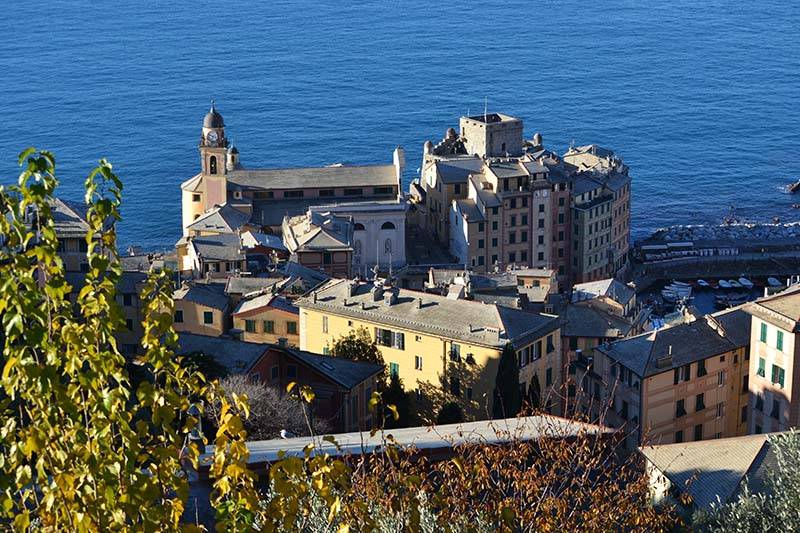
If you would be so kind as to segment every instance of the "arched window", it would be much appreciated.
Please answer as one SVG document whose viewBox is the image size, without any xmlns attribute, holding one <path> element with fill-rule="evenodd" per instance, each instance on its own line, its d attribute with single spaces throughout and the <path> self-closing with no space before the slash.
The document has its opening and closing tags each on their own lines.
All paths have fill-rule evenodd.
<svg viewBox="0 0 800 533">
<path fill-rule="evenodd" d="M 217 174 L 217 160 L 216 156 L 211 156 L 209 160 L 210 175 L 211 174 Z"/>
<path fill-rule="evenodd" d="M 391 254 L 392 252 L 392 243 L 391 239 L 386 239 L 384 245 L 384 253 L 387 254 Z"/>
<path fill-rule="evenodd" d="M 361 223 L 356 223 L 354 226 L 354 231 L 365 231 L 365 226 Z"/>
<path fill-rule="evenodd" d="M 381 227 L 381 230 L 394 230 L 396 229 L 395 225 L 391 222 L 386 221 L 388 222 L 383 223 Z"/>
</svg>

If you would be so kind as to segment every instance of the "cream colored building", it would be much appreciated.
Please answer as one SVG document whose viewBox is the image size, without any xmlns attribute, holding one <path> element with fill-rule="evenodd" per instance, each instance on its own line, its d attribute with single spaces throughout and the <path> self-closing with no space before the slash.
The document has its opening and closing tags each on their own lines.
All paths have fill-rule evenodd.
<svg viewBox="0 0 800 533">
<path fill-rule="evenodd" d="M 232 315 L 234 329 L 241 331 L 242 340 L 249 342 L 257 342 L 279 344 L 285 344 L 295 347 L 299 346 L 299 309 L 282 296 L 268 293 L 240 301 Z"/>
<path fill-rule="evenodd" d="M 524 389 L 535 374 L 540 381 L 540 390 L 546 393 L 545 378 L 550 374 L 554 385 L 561 382 L 559 321 L 556 317 L 524 312 L 508 308 L 385 286 L 381 283 L 332 280 L 297 301 L 300 312 L 300 348 L 315 352 L 326 352 L 337 338 L 352 330 L 364 327 L 377 342 L 390 374 L 398 374 L 407 390 L 417 390 L 418 410 L 424 412 L 431 408 L 425 395 L 431 386 L 461 404 L 471 418 L 484 417 L 490 410 L 498 361 L 505 345 L 510 342 L 516 351 L 520 370 L 520 386 Z"/>
<path fill-rule="evenodd" d="M 776 432 L 800 426 L 800 371 L 796 371 L 800 366 L 800 286 L 796 286 L 781 293 L 758 300 L 746 307 L 752 318 L 751 336 L 749 340 L 751 353 L 750 368 L 751 417 L 748 425 L 749 433 Z"/>
<path fill-rule="evenodd" d="M 596 347 L 588 369 L 577 375 L 576 401 L 591 415 L 602 419 L 603 424 L 628 429 L 628 445 L 632 447 L 644 444 L 664 444 L 735 436 L 746 434 L 748 411 L 749 317 L 742 309 L 737 308 L 698 319 L 692 322 L 661 329 Z"/>
<path fill-rule="evenodd" d="M 192 281 L 187 281 L 173 293 L 173 297 L 175 305 L 174 326 L 176 331 L 209 336 L 219 336 L 227 332 L 230 328 L 230 308 L 228 296 L 224 293 L 224 283 L 204 283 Z"/>
</svg>

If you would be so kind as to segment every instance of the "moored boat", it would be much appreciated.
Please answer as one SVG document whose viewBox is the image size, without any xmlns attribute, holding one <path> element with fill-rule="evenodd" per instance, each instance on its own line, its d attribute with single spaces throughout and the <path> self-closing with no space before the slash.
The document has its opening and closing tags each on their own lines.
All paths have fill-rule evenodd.
<svg viewBox="0 0 800 533">
<path fill-rule="evenodd" d="M 742 286 L 738 281 L 734 280 L 728 280 L 728 283 L 731 288 L 741 288 Z"/>
<path fill-rule="evenodd" d="M 732 287 L 731 286 L 729 282 L 721 279 L 720 281 L 719 279 L 719 287 L 724 289 L 728 289 Z"/>
<path fill-rule="evenodd" d="M 748 279 L 744 277 L 740 277 L 738 280 L 739 284 L 743 287 L 747 289 L 752 289 L 754 286 L 753 282 L 752 282 Z"/>
<path fill-rule="evenodd" d="M 783 285 L 782 284 L 779 280 L 774 277 L 769 277 L 767 280 L 768 285 L 771 287 L 780 287 Z"/>
<path fill-rule="evenodd" d="M 703 288 L 709 288 L 710 286 L 710 284 L 706 281 L 703 279 L 698 279 L 697 282 L 698 285 Z"/>
</svg>

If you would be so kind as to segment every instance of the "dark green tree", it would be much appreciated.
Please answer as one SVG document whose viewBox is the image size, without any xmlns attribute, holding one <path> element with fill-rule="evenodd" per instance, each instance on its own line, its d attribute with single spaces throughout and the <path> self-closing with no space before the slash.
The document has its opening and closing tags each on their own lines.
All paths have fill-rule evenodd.
<svg viewBox="0 0 800 533">
<path fill-rule="evenodd" d="M 390 429 L 410 426 L 412 421 L 410 400 L 409 395 L 404 389 L 402 381 L 397 374 L 392 374 L 388 385 L 382 394 L 382 397 L 384 406 L 393 405 L 397 413 L 397 420 L 391 413 L 387 413 L 385 428 Z"/>
<path fill-rule="evenodd" d="M 436 425 L 460 423 L 464 421 L 463 411 L 457 402 L 448 402 L 443 405 L 438 414 L 436 420 Z"/>
<path fill-rule="evenodd" d="M 333 356 L 356 361 L 367 362 L 381 365 L 385 369 L 378 378 L 378 387 L 381 391 L 386 387 L 385 363 L 382 355 L 375 341 L 364 326 L 354 330 L 352 329 L 335 340 L 330 348 L 330 352 Z"/>
<path fill-rule="evenodd" d="M 516 416 L 520 410 L 522 401 L 519 385 L 519 373 L 515 351 L 512 345 L 508 343 L 502 352 L 498 368 L 494 390 L 492 410 L 494 419 L 507 418 Z"/>
<path fill-rule="evenodd" d="M 534 411 L 541 409 L 541 390 L 539 382 L 538 373 L 535 373 L 531 379 L 528 388 L 526 401 L 528 408 Z"/>
</svg>

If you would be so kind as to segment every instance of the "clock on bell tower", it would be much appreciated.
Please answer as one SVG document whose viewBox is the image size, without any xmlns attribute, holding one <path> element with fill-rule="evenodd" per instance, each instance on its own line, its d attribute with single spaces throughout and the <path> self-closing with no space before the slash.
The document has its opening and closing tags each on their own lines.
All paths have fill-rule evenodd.
<svg viewBox="0 0 800 533">
<path fill-rule="evenodd" d="M 203 124 L 199 146 L 201 157 L 201 170 L 204 175 L 212 175 L 225 174 L 226 170 L 226 157 L 228 142 L 225 136 L 224 120 L 222 116 L 216 109 L 214 100 L 212 100 L 210 110 L 205 116 Z"/>
</svg>

